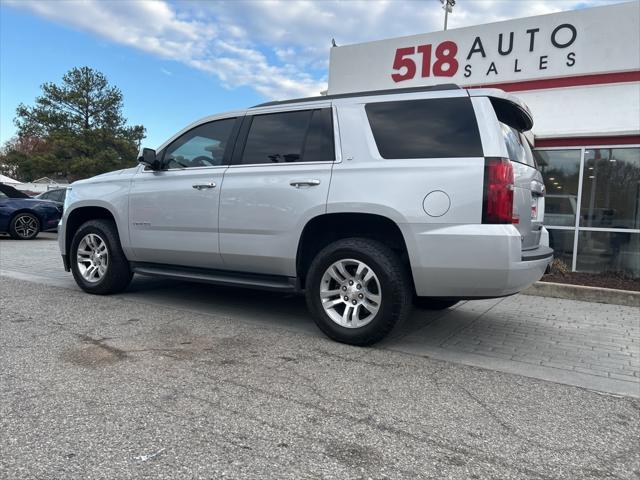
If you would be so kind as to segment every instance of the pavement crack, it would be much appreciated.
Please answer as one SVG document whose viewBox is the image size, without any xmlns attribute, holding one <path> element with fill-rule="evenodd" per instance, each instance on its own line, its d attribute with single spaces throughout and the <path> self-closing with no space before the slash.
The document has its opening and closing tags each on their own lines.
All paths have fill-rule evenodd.
<svg viewBox="0 0 640 480">
<path fill-rule="evenodd" d="M 471 393 L 469 390 L 462 386 L 458 385 L 457 387 L 461 390 L 479 406 L 497 423 L 504 429 L 514 436 L 530 444 L 533 444 L 542 449 L 556 451 L 567 451 L 567 448 L 560 448 L 546 445 L 543 443 L 527 437 L 519 432 L 515 428 L 505 421 L 483 401 Z"/>
</svg>

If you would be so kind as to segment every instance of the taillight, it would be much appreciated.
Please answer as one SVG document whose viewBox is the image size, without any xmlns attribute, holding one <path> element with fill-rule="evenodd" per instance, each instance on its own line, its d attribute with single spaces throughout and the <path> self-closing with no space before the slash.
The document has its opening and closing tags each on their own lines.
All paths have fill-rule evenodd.
<svg viewBox="0 0 640 480">
<path fill-rule="evenodd" d="M 485 158 L 484 192 L 482 222 L 492 224 L 509 224 L 518 223 L 518 218 L 514 216 L 513 208 L 514 192 L 514 173 L 512 165 L 508 159 L 498 158 Z"/>
</svg>

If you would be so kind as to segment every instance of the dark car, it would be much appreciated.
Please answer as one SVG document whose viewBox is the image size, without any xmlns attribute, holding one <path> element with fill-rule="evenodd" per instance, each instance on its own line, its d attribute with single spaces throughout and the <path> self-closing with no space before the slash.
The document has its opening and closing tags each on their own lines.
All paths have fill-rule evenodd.
<svg viewBox="0 0 640 480">
<path fill-rule="evenodd" d="M 67 190 L 66 188 L 55 188 L 57 189 L 52 189 L 38 195 L 35 198 L 43 200 L 48 200 L 64 204 L 65 199 Z"/>
<path fill-rule="evenodd" d="M 0 183 L 0 232 L 10 234 L 13 239 L 34 239 L 40 231 L 56 230 L 63 211 L 62 205 L 53 201 L 34 199 L 10 186 Z"/>
</svg>

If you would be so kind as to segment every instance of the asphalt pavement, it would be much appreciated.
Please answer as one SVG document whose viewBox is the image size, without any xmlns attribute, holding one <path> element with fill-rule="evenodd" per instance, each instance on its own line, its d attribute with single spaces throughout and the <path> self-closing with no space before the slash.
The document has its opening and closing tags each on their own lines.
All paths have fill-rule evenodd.
<svg viewBox="0 0 640 480">
<path fill-rule="evenodd" d="M 487 336 L 491 329 L 511 332 L 503 324 L 528 316 L 541 334 L 551 313 L 535 315 L 522 296 L 493 304 L 469 301 L 447 315 L 460 329 L 449 335 L 442 315 L 414 313 L 408 326 L 387 343 L 373 348 L 355 348 L 324 339 L 306 315 L 302 299 L 279 294 L 137 279 L 125 294 L 108 297 L 88 296 L 75 288 L 53 259 L 55 243 L 47 239 L 34 242 L 0 242 L 0 479 L 219 478 L 640 478 L 640 400 L 633 395 L 570 385 L 512 373 L 503 365 L 475 367 L 469 354 L 495 360 L 485 342 L 486 356 L 455 340 L 457 335 Z M 614 309 L 610 317 L 602 304 L 590 309 L 601 321 L 589 317 L 583 303 L 554 300 L 558 316 L 555 327 L 610 330 L 629 331 L 624 341 L 608 333 L 619 357 L 628 350 L 631 378 L 637 353 L 632 311 Z M 536 369 L 546 367 L 512 358 L 500 360 Z M 430 331 L 444 335 L 431 345 L 425 333 Z M 524 335 L 538 343 L 533 329 Z"/>
</svg>

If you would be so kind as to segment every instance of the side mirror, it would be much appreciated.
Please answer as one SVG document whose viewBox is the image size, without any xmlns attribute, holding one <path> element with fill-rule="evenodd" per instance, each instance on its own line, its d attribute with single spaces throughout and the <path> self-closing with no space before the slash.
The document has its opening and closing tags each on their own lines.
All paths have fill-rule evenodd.
<svg viewBox="0 0 640 480">
<path fill-rule="evenodd" d="M 153 170 L 158 170 L 160 167 L 159 160 L 157 159 L 156 152 L 154 149 L 147 148 L 143 148 L 142 153 L 138 158 L 138 162 L 144 165 Z"/>
</svg>

